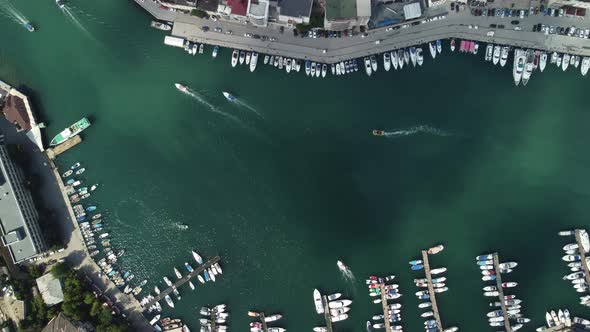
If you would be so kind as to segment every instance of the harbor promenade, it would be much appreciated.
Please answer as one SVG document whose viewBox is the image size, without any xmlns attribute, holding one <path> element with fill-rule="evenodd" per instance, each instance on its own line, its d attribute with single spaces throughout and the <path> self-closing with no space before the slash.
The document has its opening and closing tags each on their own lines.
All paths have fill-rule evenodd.
<svg viewBox="0 0 590 332">
<path fill-rule="evenodd" d="M 558 35 L 547 35 L 532 31 L 532 26 L 539 23 L 557 26 L 573 26 L 590 29 L 590 21 L 568 18 L 533 15 L 520 20 L 519 26 L 523 31 L 515 31 L 510 18 L 473 16 L 467 9 L 457 12 L 449 10 L 448 4 L 429 9 L 424 19 L 445 14 L 446 18 L 387 32 L 385 28 L 370 30 L 364 39 L 360 35 L 343 38 L 300 38 L 287 29 L 283 34 L 275 27 L 263 28 L 223 21 L 206 20 L 178 12 L 173 12 L 161 9 L 159 4 L 151 0 L 135 1 L 157 19 L 175 22 L 171 35 L 184 38 L 196 42 L 236 49 L 255 51 L 264 54 L 284 56 L 324 63 L 333 63 L 410 46 L 417 45 L 440 39 L 453 38 L 474 40 L 518 47 L 539 49 L 590 56 L 590 39 Z M 246 33 L 262 35 L 275 38 L 274 42 L 245 37 Z M 490 28 L 490 24 L 505 25 L 502 29 Z M 215 27 L 222 28 L 223 32 L 212 32 Z M 200 28 L 204 26 L 210 27 L 209 31 L 205 32 Z M 226 34 L 230 29 L 233 34 Z"/>
<path fill-rule="evenodd" d="M 132 324 L 135 330 L 140 331 L 152 331 L 153 329 L 142 313 L 142 309 L 138 301 L 132 295 L 122 293 L 111 280 L 103 274 L 98 265 L 92 260 L 86 247 L 77 221 L 72 207 L 69 201 L 64 184 L 57 168 L 51 160 L 51 167 L 69 213 L 69 220 L 66 222 L 72 222 L 73 230 L 65 250 L 57 256 L 52 256 L 51 259 L 58 259 L 62 257 L 74 268 L 90 278 L 94 284 L 100 289 L 103 295 L 107 297 L 119 307 Z"/>
</svg>

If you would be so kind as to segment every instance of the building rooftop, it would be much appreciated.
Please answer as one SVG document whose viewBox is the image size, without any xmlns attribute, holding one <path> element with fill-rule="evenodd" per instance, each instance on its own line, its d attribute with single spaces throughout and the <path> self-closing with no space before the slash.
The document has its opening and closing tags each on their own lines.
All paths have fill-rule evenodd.
<svg viewBox="0 0 590 332">
<path fill-rule="evenodd" d="M 420 17 L 422 13 L 421 7 L 419 2 L 415 2 L 404 6 L 404 16 L 406 20 L 408 20 Z"/>
<path fill-rule="evenodd" d="M 357 15 L 357 0 L 326 0 L 325 16 L 327 20 L 334 20 L 355 18 Z"/>
<path fill-rule="evenodd" d="M 50 306 L 63 302 L 64 298 L 61 282 L 60 280 L 56 278 L 50 273 L 36 279 L 36 283 L 43 299 L 44 303 Z"/>
<path fill-rule="evenodd" d="M 259 18 L 266 17 L 269 5 L 269 2 L 265 0 L 250 0 L 250 4 L 248 10 L 248 14 L 252 15 Z"/>
<path fill-rule="evenodd" d="M 13 184 L 9 180 L 7 173 L 8 171 L 12 172 L 13 166 L 5 146 L 0 143 L 0 226 L 3 235 L 1 239 L 4 245 L 7 246 L 15 263 L 25 260 L 38 254 L 36 247 L 34 245 L 26 227 L 25 218 L 16 197 L 22 195 L 29 195 L 29 193 L 15 192 Z"/>
<path fill-rule="evenodd" d="M 212 12 L 216 12 L 219 4 L 219 0 L 201 0 L 197 1 L 197 8 L 204 11 Z"/>
<path fill-rule="evenodd" d="M 279 0 L 278 5 L 280 9 L 280 15 L 288 16 L 293 17 L 309 17 L 311 14 L 313 0 Z"/>
<path fill-rule="evenodd" d="M 81 332 L 86 330 L 80 327 L 62 313 L 61 312 L 50 321 L 42 331 L 43 332 Z"/>
<path fill-rule="evenodd" d="M 248 0 L 228 0 L 227 2 L 227 6 L 231 8 L 231 14 L 233 15 L 246 16 L 247 12 L 248 2 Z"/>
<path fill-rule="evenodd" d="M 24 130 L 27 131 L 32 128 L 30 119 L 24 102 L 22 99 L 10 94 L 5 99 L 2 111 L 6 119 L 15 125 L 18 131 Z"/>
</svg>

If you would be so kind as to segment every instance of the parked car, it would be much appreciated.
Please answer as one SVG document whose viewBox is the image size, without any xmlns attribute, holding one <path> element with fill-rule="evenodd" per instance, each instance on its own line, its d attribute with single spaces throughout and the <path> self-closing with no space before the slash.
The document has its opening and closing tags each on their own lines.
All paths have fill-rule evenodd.
<svg viewBox="0 0 590 332">
<path fill-rule="evenodd" d="M 204 32 L 206 32 L 210 30 L 211 29 L 207 26 L 204 26 L 200 29 Z"/>
<path fill-rule="evenodd" d="M 515 20 L 511 21 L 511 24 L 514 25 L 518 25 L 519 23 L 519 21 L 518 20 Z"/>
<path fill-rule="evenodd" d="M 222 28 L 218 27 L 215 27 L 214 30 L 216 32 L 222 32 Z"/>
</svg>

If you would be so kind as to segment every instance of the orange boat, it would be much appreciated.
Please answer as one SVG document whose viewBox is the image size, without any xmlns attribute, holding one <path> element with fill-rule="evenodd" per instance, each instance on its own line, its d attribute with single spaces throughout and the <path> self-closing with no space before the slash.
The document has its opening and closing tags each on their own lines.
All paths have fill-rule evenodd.
<svg viewBox="0 0 590 332">
<path fill-rule="evenodd" d="M 383 130 L 373 130 L 372 133 L 375 136 L 384 136 L 385 134 Z"/>
</svg>

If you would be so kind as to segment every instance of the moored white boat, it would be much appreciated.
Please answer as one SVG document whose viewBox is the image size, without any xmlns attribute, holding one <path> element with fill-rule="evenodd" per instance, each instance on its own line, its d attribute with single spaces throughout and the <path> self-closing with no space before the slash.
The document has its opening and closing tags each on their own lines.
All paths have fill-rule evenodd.
<svg viewBox="0 0 590 332">
<path fill-rule="evenodd" d="M 539 64 L 539 68 L 541 72 L 543 72 L 546 66 L 548 56 L 546 52 L 541 52 L 540 57 Z"/>
<path fill-rule="evenodd" d="M 254 72 L 256 68 L 258 59 L 258 54 L 257 52 L 253 52 L 251 56 L 250 62 L 250 66 L 249 68 L 251 72 Z"/>
<path fill-rule="evenodd" d="M 514 52 L 513 76 L 514 81 L 516 86 L 518 86 L 521 80 L 524 70 L 526 57 L 524 51 L 520 49 L 516 49 Z"/>
<path fill-rule="evenodd" d="M 581 63 L 580 70 L 582 75 L 585 76 L 586 76 L 587 73 L 589 68 L 590 68 L 590 57 L 583 57 Z"/>
<path fill-rule="evenodd" d="M 502 46 L 500 62 L 501 67 L 503 67 L 506 65 L 509 54 L 509 52 L 510 48 L 508 46 L 504 46 L 503 48 Z"/>
<path fill-rule="evenodd" d="M 420 67 L 421 65 L 422 67 L 424 59 L 423 55 L 423 51 L 421 47 L 419 47 L 416 49 L 416 53 L 417 63 Z"/>
<path fill-rule="evenodd" d="M 432 42 L 429 43 L 429 47 L 430 53 L 432 58 L 435 59 L 437 53 L 435 44 Z"/>
<path fill-rule="evenodd" d="M 417 63 L 416 50 L 416 48 L 414 47 L 410 47 L 410 59 L 413 66 L 415 67 Z"/>
<path fill-rule="evenodd" d="M 486 49 L 486 51 L 484 56 L 484 60 L 487 61 L 491 61 L 493 56 L 493 45 L 491 44 L 487 44 Z"/>
<path fill-rule="evenodd" d="M 371 76 L 372 72 L 372 68 L 370 59 L 367 57 L 365 57 L 364 60 L 365 70 L 367 75 L 370 76 Z"/>
<path fill-rule="evenodd" d="M 371 67 L 373 72 L 376 72 L 378 68 L 378 64 L 375 55 L 371 55 L 370 57 Z"/>
<path fill-rule="evenodd" d="M 391 53 L 387 52 L 386 51 L 383 55 L 383 57 L 384 67 L 385 71 L 389 71 L 391 67 Z"/>
<path fill-rule="evenodd" d="M 502 49 L 500 45 L 495 45 L 493 51 L 492 62 L 495 66 L 496 65 L 499 63 L 501 56 Z"/>
<path fill-rule="evenodd" d="M 319 314 L 323 314 L 324 312 L 324 306 L 321 294 L 318 289 L 314 289 L 313 295 L 315 308 L 317 313 Z"/>
<path fill-rule="evenodd" d="M 562 70 L 565 71 L 568 67 L 570 63 L 570 57 L 571 57 L 568 53 L 564 53 L 563 57 L 562 66 Z"/>
</svg>

